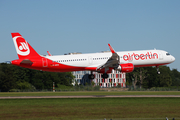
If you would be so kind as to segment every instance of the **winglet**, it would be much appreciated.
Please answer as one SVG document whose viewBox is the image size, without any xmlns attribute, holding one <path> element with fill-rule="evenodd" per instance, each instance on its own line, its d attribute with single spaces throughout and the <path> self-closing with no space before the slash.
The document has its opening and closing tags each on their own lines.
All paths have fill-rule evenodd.
<svg viewBox="0 0 180 120">
<path fill-rule="evenodd" d="M 52 56 L 48 50 L 47 52 L 49 56 Z"/>
<path fill-rule="evenodd" d="M 108 44 L 109 47 L 112 53 L 115 53 L 114 49 L 112 48 L 110 44 Z"/>
</svg>

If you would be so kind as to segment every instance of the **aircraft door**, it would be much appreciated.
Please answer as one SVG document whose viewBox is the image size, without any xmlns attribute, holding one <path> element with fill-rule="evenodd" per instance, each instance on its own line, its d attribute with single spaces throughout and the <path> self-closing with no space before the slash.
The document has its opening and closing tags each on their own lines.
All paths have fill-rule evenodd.
<svg viewBox="0 0 180 120">
<path fill-rule="evenodd" d="M 48 67 L 48 62 L 46 58 L 42 58 L 42 66 L 44 67 Z"/>
<path fill-rule="evenodd" d="M 91 64 L 93 63 L 93 60 L 91 56 L 89 56 L 89 61 L 88 59 L 90 65 Z"/>
<path fill-rule="evenodd" d="M 159 52 L 159 60 L 163 60 L 163 56 L 162 52 Z"/>
</svg>

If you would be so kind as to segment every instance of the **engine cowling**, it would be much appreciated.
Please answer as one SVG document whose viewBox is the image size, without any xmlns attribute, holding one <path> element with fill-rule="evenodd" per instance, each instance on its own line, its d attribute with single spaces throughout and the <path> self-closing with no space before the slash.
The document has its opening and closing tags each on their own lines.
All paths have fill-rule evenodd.
<svg viewBox="0 0 180 120">
<path fill-rule="evenodd" d="M 117 69 L 118 71 L 123 72 L 127 72 L 125 73 L 129 72 L 132 72 L 134 69 L 134 65 L 131 63 L 128 63 L 124 64 L 120 64 Z"/>
</svg>

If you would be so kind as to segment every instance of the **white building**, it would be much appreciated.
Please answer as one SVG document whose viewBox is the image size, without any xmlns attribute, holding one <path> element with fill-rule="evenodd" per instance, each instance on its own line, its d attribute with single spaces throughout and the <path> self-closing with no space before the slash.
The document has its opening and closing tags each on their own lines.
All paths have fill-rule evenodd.
<svg viewBox="0 0 180 120">
<path fill-rule="evenodd" d="M 94 85 L 98 85 L 102 87 L 117 87 L 115 86 L 120 85 L 122 87 L 126 87 L 126 74 L 115 70 L 112 70 L 112 73 L 107 74 L 109 75 L 109 78 L 108 78 L 104 80 L 101 76 L 102 75 L 101 73 L 93 72 L 93 74 L 95 75 L 95 79 L 94 77 L 93 82 L 96 84 Z M 75 85 L 75 81 L 77 81 L 78 84 L 85 84 L 86 82 L 88 83 L 92 82 L 88 79 L 88 74 L 92 74 L 91 73 L 90 71 L 74 71 L 73 74 L 75 77 L 74 82 L 71 84 Z"/>
</svg>

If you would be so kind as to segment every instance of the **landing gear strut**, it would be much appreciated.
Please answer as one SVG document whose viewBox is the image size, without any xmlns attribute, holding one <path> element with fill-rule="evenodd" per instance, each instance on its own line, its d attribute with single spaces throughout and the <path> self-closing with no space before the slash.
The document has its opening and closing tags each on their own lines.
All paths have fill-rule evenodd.
<svg viewBox="0 0 180 120">
<path fill-rule="evenodd" d="M 156 66 L 157 70 L 157 74 L 160 74 L 159 67 L 160 66 Z"/>
</svg>

